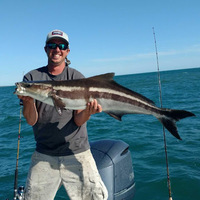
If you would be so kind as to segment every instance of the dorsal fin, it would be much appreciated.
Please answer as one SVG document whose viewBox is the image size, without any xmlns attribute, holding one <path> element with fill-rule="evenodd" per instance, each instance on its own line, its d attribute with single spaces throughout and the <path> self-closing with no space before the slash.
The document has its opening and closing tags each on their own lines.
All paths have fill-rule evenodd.
<svg viewBox="0 0 200 200">
<path fill-rule="evenodd" d="M 114 79 L 113 78 L 115 74 L 116 73 L 105 73 L 107 74 L 96 75 L 98 76 L 89 77 L 88 79 L 102 80 L 104 80 L 109 81 L 110 79 L 110 81 Z"/>
</svg>

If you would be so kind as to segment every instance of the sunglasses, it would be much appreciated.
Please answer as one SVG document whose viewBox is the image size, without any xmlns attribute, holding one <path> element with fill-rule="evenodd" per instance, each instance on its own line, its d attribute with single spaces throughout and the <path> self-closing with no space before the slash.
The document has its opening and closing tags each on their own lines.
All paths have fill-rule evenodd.
<svg viewBox="0 0 200 200">
<path fill-rule="evenodd" d="M 53 43 L 49 43 L 45 45 L 47 46 L 47 47 L 51 49 L 56 49 L 58 46 L 60 50 L 64 50 L 68 49 L 68 44 L 59 44 Z"/>
</svg>

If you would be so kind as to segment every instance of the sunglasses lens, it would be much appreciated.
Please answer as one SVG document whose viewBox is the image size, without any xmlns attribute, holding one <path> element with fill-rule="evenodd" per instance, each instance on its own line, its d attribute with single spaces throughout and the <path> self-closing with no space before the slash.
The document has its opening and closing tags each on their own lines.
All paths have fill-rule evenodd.
<svg viewBox="0 0 200 200">
<path fill-rule="evenodd" d="M 46 45 L 51 49 L 56 49 L 57 45 L 58 44 L 50 43 Z"/>
<path fill-rule="evenodd" d="M 65 44 L 60 44 L 58 45 L 60 50 L 66 50 L 67 49 L 67 45 Z"/>
</svg>

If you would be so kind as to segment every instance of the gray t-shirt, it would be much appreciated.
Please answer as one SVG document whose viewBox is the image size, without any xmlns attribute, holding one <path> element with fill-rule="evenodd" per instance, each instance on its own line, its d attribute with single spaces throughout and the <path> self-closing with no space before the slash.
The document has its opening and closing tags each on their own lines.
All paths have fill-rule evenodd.
<svg viewBox="0 0 200 200">
<path fill-rule="evenodd" d="M 88 135 L 87 134 L 86 123 L 79 127 L 75 124 L 73 114 L 73 110 L 63 110 L 61 116 L 57 111 L 54 106 L 51 106 L 36 100 L 36 106 L 38 113 L 38 121 L 33 127 L 36 143 L 36 151 L 45 154 L 53 156 L 65 156 L 74 154 L 79 153 L 85 151 L 89 149 Z M 81 73 L 74 69 L 66 66 L 62 73 L 56 76 L 51 75 L 48 71 L 46 66 L 31 71 L 24 76 L 24 81 L 39 81 L 50 80 L 54 81 L 65 80 L 79 79 L 85 77 Z"/>
</svg>

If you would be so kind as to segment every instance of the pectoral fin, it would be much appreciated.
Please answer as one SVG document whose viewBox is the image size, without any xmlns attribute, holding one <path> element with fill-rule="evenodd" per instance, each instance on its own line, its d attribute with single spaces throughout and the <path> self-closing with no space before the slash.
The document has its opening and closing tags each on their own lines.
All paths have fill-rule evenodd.
<svg viewBox="0 0 200 200">
<path fill-rule="evenodd" d="M 52 94 L 51 96 L 53 101 L 53 103 L 56 109 L 60 115 L 62 114 L 62 110 L 65 109 L 65 105 L 60 97 L 59 98 L 56 94 Z"/>
</svg>

